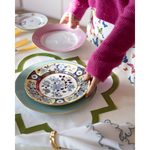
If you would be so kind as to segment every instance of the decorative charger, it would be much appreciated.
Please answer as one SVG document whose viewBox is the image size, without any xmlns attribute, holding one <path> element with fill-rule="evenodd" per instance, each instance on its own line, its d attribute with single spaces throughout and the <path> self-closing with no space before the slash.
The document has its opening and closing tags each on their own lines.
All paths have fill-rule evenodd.
<svg viewBox="0 0 150 150">
<path fill-rule="evenodd" d="M 86 73 L 84 69 L 76 65 L 70 63 L 56 62 L 54 63 L 46 64 L 39 67 L 32 71 L 28 76 L 25 82 L 25 89 L 28 95 L 34 100 L 40 103 L 42 103 L 48 105 L 55 105 L 53 106 L 65 105 L 76 101 L 82 98 L 86 93 L 89 87 L 90 83 L 90 81 L 85 81 L 84 83 L 83 79 Z"/>
</svg>

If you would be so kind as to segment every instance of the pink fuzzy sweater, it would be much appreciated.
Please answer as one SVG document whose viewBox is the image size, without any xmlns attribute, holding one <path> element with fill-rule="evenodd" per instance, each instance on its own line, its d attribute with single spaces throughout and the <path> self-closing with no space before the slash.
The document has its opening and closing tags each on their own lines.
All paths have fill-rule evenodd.
<svg viewBox="0 0 150 150">
<path fill-rule="evenodd" d="M 127 50 L 134 45 L 135 41 L 135 0 L 72 0 L 69 4 L 69 5 L 66 11 L 70 12 L 76 16 L 80 21 L 81 19 L 88 7 L 92 7 L 96 8 L 96 14 L 97 18 L 104 20 L 115 25 L 112 31 L 109 35 L 92 55 L 89 60 L 86 69 L 86 71 L 93 76 L 94 76 L 103 82 L 111 73 L 113 68 L 114 68 L 120 65 Z"/>
</svg>

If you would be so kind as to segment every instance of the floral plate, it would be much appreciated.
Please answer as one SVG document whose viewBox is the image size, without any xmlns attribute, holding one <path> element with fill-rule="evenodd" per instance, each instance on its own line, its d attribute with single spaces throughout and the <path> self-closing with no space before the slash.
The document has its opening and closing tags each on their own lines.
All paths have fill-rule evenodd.
<svg viewBox="0 0 150 150">
<path fill-rule="evenodd" d="M 37 68 L 29 74 L 25 82 L 25 90 L 29 97 L 40 103 L 46 104 L 47 105 L 51 105 L 55 106 L 64 105 L 74 102 L 82 98 L 86 93 L 90 84 L 90 81 L 85 81 L 84 83 L 83 79 L 86 73 L 84 69 L 80 67 L 73 64 L 60 62 L 56 62 L 54 63 L 46 64 L 41 66 Z"/>
<path fill-rule="evenodd" d="M 48 23 L 48 18 L 44 15 L 37 13 L 25 13 L 20 15 L 19 15 L 15 17 L 15 26 L 21 29 L 26 30 L 32 30 L 40 28 L 44 26 Z"/>
</svg>

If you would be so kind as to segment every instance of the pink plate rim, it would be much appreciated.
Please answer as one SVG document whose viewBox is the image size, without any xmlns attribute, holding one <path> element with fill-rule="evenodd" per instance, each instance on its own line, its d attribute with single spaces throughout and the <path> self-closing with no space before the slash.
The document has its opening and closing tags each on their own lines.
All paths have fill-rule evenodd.
<svg viewBox="0 0 150 150">
<path fill-rule="evenodd" d="M 53 52 L 66 52 L 75 50 L 80 47 L 84 44 L 86 40 L 86 36 L 84 32 L 79 28 L 69 28 L 67 24 L 49 24 L 45 26 L 36 30 L 33 35 L 32 38 L 33 43 L 39 48 L 46 51 Z M 50 49 L 42 45 L 41 40 L 44 34 L 45 34 L 52 31 L 60 31 L 58 30 L 65 31 L 72 31 L 70 32 L 75 33 L 78 38 L 78 43 L 74 46 L 68 49 L 62 50 L 56 50 Z"/>
</svg>

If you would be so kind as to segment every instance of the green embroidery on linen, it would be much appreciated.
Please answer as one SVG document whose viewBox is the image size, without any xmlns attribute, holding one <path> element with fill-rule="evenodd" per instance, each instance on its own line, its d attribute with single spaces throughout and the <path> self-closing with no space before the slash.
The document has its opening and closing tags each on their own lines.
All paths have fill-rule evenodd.
<svg viewBox="0 0 150 150">
<path fill-rule="evenodd" d="M 107 102 L 108 106 L 103 108 L 91 111 L 92 117 L 92 123 L 96 123 L 99 122 L 99 114 L 103 113 L 117 109 L 117 108 L 110 97 L 111 94 L 117 89 L 119 82 L 118 77 L 113 73 L 112 72 L 111 76 L 113 80 L 113 84 L 111 88 L 105 92 L 103 93 L 101 93 L 106 102 Z"/>
<path fill-rule="evenodd" d="M 113 72 L 111 75 L 111 76 L 113 80 L 113 84 L 111 88 L 107 91 L 103 93 L 101 93 L 106 102 L 107 102 L 108 106 L 103 108 L 91 111 L 92 119 L 92 123 L 96 123 L 99 122 L 99 114 L 103 113 L 117 109 L 117 108 L 110 97 L 110 93 L 111 95 L 117 88 L 119 83 L 118 78 Z M 42 124 L 34 126 L 27 128 L 26 128 L 22 119 L 21 114 L 16 114 L 15 117 L 16 122 L 21 133 L 26 133 L 26 134 L 42 130 L 45 130 L 47 132 L 51 132 L 52 130 L 47 123 Z M 57 60 L 62 60 L 75 61 L 79 62 L 77 63 L 85 67 L 86 65 L 82 62 L 78 56 L 70 58 L 64 59 L 60 58 L 60 57 L 53 54 L 45 53 L 35 53 L 37 54 L 33 54 L 26 57 L 19 63 L 18 67 L 15 71 L 15 73 L 17 73 L 23 71 L 23 66 L 28 59 L 38 56 L 43 56 L 52 57 L 56 59 Z"/>
<path fill-rule="evenodd" d="M 56 55 L 47 53 L 35 53 L 37 54 L 33 54 L 26 57 L 20 62 L 16 70 L 15 69 L 15 73 L 17 73 L 23 71 L 23 67 L 26 61 L 34 57 L 39 56 L 43 56 L 52 57 L 56 59 L 57 60 L 63 60 L 74 61 L 74 60 L 78 62 L 78 64 L 79 64 L 85 67 L 86 65 L 82 62 L 78 56 L 70 58 L 64 59 L 63 59 L 60 57 Z"/>
<path fill-rule="evenodd" d="M 49 126 L 47 123 L 42 124 L 34 126 L 27 128 L 26 128 L 22 119 L 22 118 L 21 114 L 15 114 L 15 120 L 17 124 L 21 134 L 26 134 L 38 131 L 43 130 L 47 131 L 45 132 L 49 132 L 53 131 Z"/>
</svg>

